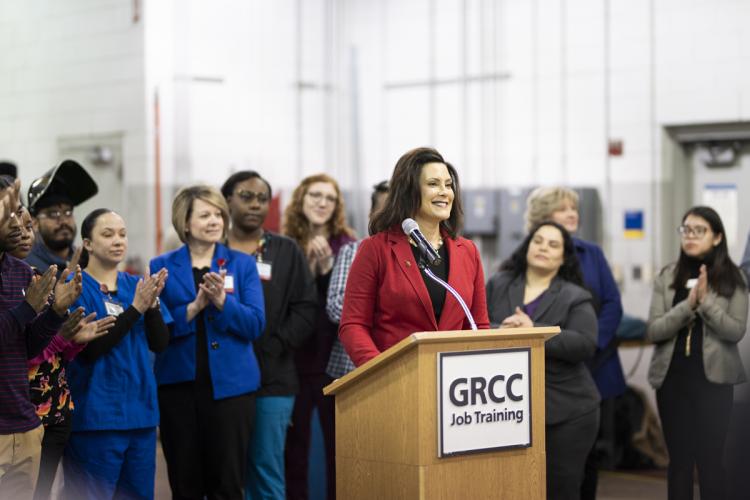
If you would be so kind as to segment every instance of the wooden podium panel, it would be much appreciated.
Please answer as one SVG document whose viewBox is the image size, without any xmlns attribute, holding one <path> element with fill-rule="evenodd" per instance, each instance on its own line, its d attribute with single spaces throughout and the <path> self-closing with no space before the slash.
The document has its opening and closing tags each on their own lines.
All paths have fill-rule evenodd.
<svg viewBox="0 0 750 500">
<path fill-rule="evenodd" d="M 337 497 L 341 499 L 434 499 L 478 498 L 545 499 L 544 408 L 544 341 L 560 331 L 557 327 L 523 329 L 416 333 L 374 359 L 326 387 L 324 392 L 336 396 L 336 433 Z M 480 351 L 490 349 L 530 348 L 531 358 L 531 447 L 478 452 L 466 455 L 438 457 L 438 418 L 437 361 L 439 352 Z"/>
</svg>

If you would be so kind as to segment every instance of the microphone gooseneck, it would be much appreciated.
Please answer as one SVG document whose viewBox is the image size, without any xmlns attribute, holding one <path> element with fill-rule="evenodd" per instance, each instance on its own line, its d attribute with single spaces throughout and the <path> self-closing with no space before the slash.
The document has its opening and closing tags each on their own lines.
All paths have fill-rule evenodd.
<svg viewBox="0 0 750 500">
<path fill-rule="evenodd" d="M 436 266 L 441 264 L 442 260 L 437 252 L 427 240 L 421 232 L 417 223 L 412 218 L 406 218 L 402 223 L 402 229 L 406 235 L 410 237 L 417 245 L 423 258 L 426 260 L 429 265 Z"/>
<path fill-rule="evenodd" d="M 418 247 L 423 258 L 431 266 L 440 265 L 441 259 L 439 255 L 434 249 L 421 232 L 417 223 L 412 218 L 407 218 L 402 223 L 402 229 L 407 236 L 411 237 Z M 468 320 L 472 330 L 477 330 L 477 326 L 468 306 L 457 291 L 453 287 L 433 273 L 429 266 L 420 264 L 420 267 L 429 278 L 442 286 L 458 301 L 464 312 Z"/>
</svg>

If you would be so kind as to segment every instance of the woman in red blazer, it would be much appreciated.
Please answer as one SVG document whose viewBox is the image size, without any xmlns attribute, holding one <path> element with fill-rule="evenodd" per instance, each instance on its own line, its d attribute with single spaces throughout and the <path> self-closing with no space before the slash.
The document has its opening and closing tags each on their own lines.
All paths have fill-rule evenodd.
<svg viewBox="0 0 750 500">
<path fill-rule="evenodd" d="M 382 209 L 372 215 L 369 227 L 370 237 L 361 242 L 347 280 L 339 336 L 347 352 L 358 367 L 414 332 L 470 329 L 470 325 L 459 303 L 439 285 L 430 280 L 419 267 L 419 250 L 400 228 L 404 219 L 413 218 L 428 241 L 442 258 L 442 264 L 430 269 L 457 290 L 471 311 L 478 328 L 489 328 L 482 263 L 479 253 L 471 241 L 457 236 L 463 217 L 457 172 L 435 149 L 418 148 L 405 153 L 397 163 L 390 181 L 391 190 Z"/>
</svg>

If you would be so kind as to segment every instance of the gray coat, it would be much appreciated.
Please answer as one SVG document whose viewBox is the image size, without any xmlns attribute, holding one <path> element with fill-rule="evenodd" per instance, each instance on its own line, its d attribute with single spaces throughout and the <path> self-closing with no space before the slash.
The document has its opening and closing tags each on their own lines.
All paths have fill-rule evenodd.
<svg viewBox="0 0 750 500">
<path fill-rule="evenodd" d="M 584 362 L 593 357 L 597 346 L 597 319 L 590 293 L 583 288 L 556 277 L 545 293 L 531 319 L 535 326 L 560 326 L 561 333 L 547 341 L 545 347 L 545 369 L 546 425 L 555 424 L 576 418 L 598 408 L 600 396 L 592 377 Z M 491 278 L 486 286 L 489 316 L 491 324 L 496 327 L 518 307 L 523 306 L 525 275 L 513 279 L 512 273 L 501 271 Z"/>
<path fill-rule="evenodd" d="M 647 338 L 656 344 L 649 369 L 648 379 L 652 386 L 657 389 L 662 385 L 670 365 L 677 337 L 680 330 L 685 327 L 697 313 L 703 321 L 703 362 L 707 379 L 712 382 L 722 384 L 737 384 L 745 381 L 746 377 L 738 349 L 737 344 L 745 333 L 748 309 L 748 295 L 746 290 L 737 288 L 731 298 L 722 297 L 710 291 L 695 311 L 691 310 L 686 299 L 672 307 L 675 291 L 670 286 L 674 278 L 676 262 L 666 267 L 655 280 L 648 321 Z"/>
</svg>

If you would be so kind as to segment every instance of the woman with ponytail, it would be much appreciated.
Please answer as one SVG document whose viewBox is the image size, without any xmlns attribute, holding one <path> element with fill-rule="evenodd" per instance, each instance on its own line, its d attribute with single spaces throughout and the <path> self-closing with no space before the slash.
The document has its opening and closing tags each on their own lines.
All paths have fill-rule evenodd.
<svg viewBox="0 0 750 500">
<path fill-rule="evenodd" d="M 729 257 L 723 223 L 714 209 L 699 205 L 688 210 L 678 229 L 681 236 L 681 250 L 677 262 L 665 267 L 655 281 L 649 316 L 647 336 L 656 345 L 649 369 L 649 381 L 656 390 L 657 403 L 670 459 L 668 474 L 668 499 L 693 499 L 693 470 L 697 466 L 701 499 L 725 498 L 723 455 L 733 402 L 733 386 L 746 380 L 737 345 L 745 332 L 748 309 L 747 285 L 739 269 Z"/>
<path fill-rule="evenodd" d="M 118 266 L 126 257 L 128 243 L 127 230 L 121 216 L 109 209 L 97 209 L 86 217 L 81 225 L 82 247 L 83 289 L 77 305 L 100 318 L 112 317 L 116 318 L 108 335 L 91 341 L 69 366 L 69 381 L 72 393 L 76 399 L 76 408 L 73 414 L 73 431 L 65 451 L 64 466 L 65 480 L 64 497 L 79 499 L 154 498 L 156 433 L 159 417 L 156 386 L 149 351 L 162 352 L 167 346 L 170 335 L 166 324 L 172 321 L 166 309 L 161 309 L 158 298 L 167 280 L 167 271 L 163 269 L 143 279 L 118 271 Z"/>
<path fill-rule="evenodd" d="M 84 316 L 84 308 L 80 307 L 69 313 L 60 331 L 40 354 L 28 361 L 30 389 L 30 399 L 44 427 L 39 473 L 34 493 L 34 500 L 43 500 L 49 498 L 59 463 L 71 432 L 71 414 L 74 406 L 67 381 L 66 371 L 68 363 L 92 340 L 106 333 L 114 321 L 112 317 L 93 322 L 95 315 Z M 15 258 L 23 260 L 28 256 L 34 243 L 35 234 L 33 229 L 31 215 L 25 207 L 21 206 L 17 214 L 20 224 L 20 239 L 15 248 L 9 252 Z M 75 255 L 69 267 L 73 269 L 77 267 L 78 255 Z M 35 274 L 39 275 L 38 271 L 34 269 Z"/>
</svg>

